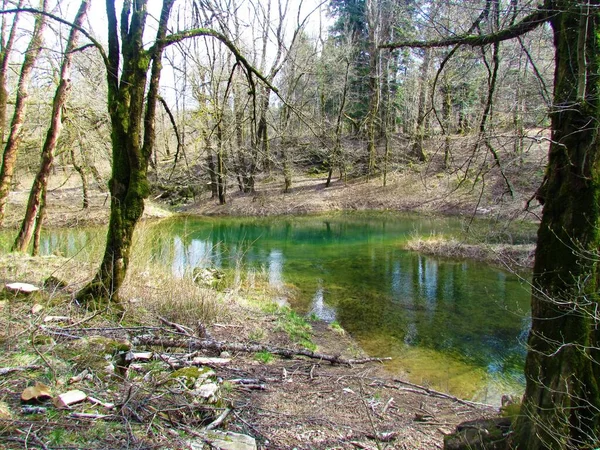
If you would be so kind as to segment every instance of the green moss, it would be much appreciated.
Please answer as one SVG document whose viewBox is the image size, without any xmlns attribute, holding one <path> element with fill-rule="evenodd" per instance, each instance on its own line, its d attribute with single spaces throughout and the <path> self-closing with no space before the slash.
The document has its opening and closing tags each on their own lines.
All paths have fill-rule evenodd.
<svg viewBox="0 0 600 450">
<path fill-rule="evenodd" d="M 86 369 L 90 370 L 101 378 L 105 377 L 113 373 L 110 365 L 114 362 L 115 356 L 131 350 L 131 344 L 127 341 L 113 339 L 101 336 L 92 336 L 87 338 L 82 339 L 59 346 L 55 350 L 57 357 L 74 362 L 75 370 L 82 370 Z"/>
<path fill-rule="evenodd" d="M 191 367 L 185 367 L 177 370 L 170 374 L 169 379 L 174 380 L 181 380 L 185 385 L 187 389 L 193 389 L 198 382 L 207 379 L 214 374 L 214 371 L 208 367 L 198 367 L 195 366 Z"/>
</svg>

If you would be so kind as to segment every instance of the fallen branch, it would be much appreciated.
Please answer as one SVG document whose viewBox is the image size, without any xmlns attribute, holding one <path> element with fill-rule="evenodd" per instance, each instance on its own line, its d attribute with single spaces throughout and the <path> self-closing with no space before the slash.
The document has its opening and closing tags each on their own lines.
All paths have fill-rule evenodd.
<svg viewBox="0 0 600 450">
<path fill-rule="evenodd" d="M 191 337 L 193 336 L 193 331 L 189 328 L 179 324 L 169 321 L 168 320 L 164 318 L 159 316 L 159 320 L 166 325 L 171 327 L 181 333 Z"/>
<path fill-rule="evenodd" d="M 233 352 L 241 352 L 252 353 L 267 352 L 287 358 L 292 358 L 296 356 L 303 356 L 329 362 L 333 364 L 343 364 L 348 365 L 361 364 L 391 360 L 389 357 L 381 358 L 375 358 L 347 359 L 337 355 L 330 355 L 314 352 L 304 349 L 295 349 L 281 348 L 265 345 L 221 342 L 213 340 L 193 339 L 180 340 L 169 338 L 159 338 L 147 336 L 140 336 L 134 339 L 136 344 L 152 346 L 185 348 L 191 351 L 200 350 L 208 350 L 220 353 L 224 351 Z"/>
<path fill-rule="evenodd" d="M 458 403 L 466 405 L 472 407 L 478 407 L 495 408 L 493 405 L 465 400 L 459 398 L 448 394 L 402 380 L 398 379 L 393 379 L 394 382 L 406 385 L 418 389 L 409 391 L 419 394 L 426 394 L 452 400 Z M 403 389 L 396 386 L 386 384 L 385 387 L 396 389 Z"/>
<path fill-rule="evenodd" d="M 214 421 L 207 425 L 204 429 L 204 431 L 208 431 L 213 429 L 219 426 L 225 419 L 229 414 L 232 410 L 230 408 L 226 408 Z"/>
<path fill-rule="evenodd" d="M 28 365 L 28 366 L 0 368 L 0 376 L 15 372 L 20 372 L 39 369 L 43 366 L 37 365 Z"/>
</svg>

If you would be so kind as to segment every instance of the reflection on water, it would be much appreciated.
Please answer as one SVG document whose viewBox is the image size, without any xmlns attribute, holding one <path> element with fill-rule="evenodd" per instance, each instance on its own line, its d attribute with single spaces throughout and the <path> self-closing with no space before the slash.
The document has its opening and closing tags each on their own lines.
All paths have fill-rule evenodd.
<svg viewBox="0 0 600 450">
<path fill-rule="evenodd" d="M 314 315 L 319 319 L 329 323 L 336 321 L 336 312 L 334 308 L 327 305 L 324 300 L 324 289 L 320 284 L 318 288 L 312 299 L 310 313 Z"/>
<path fill-rule="evenodd" d="M 333 217 L 318 217 L 255 219 L 181 219 L 161 222 L 143 245 L 151 247 L 152 257 L 172 267 L 173 273 L 180 276 L 187 270 L 206 267 L 255 269 L 263 272 L 271 285 L 278 289 L 293 284 L 296 296 L 286 299 L 298 312 L 311 313 L 328 322 L 337 321 L 372 355 L 394 356 L 389 369 L 406 374 L 412 381 L 448 390 L 456 394 L 494 402 L 503 392 L 519 390 L 523 384 L 522 371 L 525 351 L 523 345 L 529 325 L 529 289 L 514 275 L 471 261 L 444 261 L 402 250 L 402 241 L 415 234 L 425 235 L 433 231 L 448 232 L 461 226 L 457 220 L 438 220 L 382 214 L 368 215 L 348 215 Z M 84 237 L 75 233 L 65 241 L 49 236 L 41 247 L 49 254 L 58 246 L 66 246 L 65 254 L 78 247 Z"/>
</svg>

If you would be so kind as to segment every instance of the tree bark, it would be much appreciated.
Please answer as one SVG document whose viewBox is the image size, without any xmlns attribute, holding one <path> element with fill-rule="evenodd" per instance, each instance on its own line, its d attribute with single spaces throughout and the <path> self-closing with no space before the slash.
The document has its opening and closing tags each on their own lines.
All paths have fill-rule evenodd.
<svg viewBox="0 0 600 450">
<path fill-rule="evenodd" d="M 70 154 L 73 167 L 80 177 L 82 185 L 82 209 L 85 209 L 89 207 L 89 192 L 87 179 L 84 165 L 77 164 L 75 155 L 74 146 L 71 146 Z"/>
<path fill-rule="evenodd" d="M 149 194 L 147 170 L 155 138 L 155 119 L 161 68 L 161 59 L 166 44 L 167 23 L 174 0 L 163 0 L 155 43 L 148 51 L 144 47 L 143 37 L 147 15 L 147 0 L 122 4 L 120 34 L 113 0 L 107 0 L 106 4 L 108 20 L 108 64 L 107 71 L 108 93 L 108 106 L 112 129 L 111 137 L 113 162 L 111 179 L 109 183 L 111 198 L 111 210 L 104 256 L 97 274 L 76 296 L 79 301 L 93 307 L 104 305 L 109 301 L 119 307 L 118 291 L 124 280 L 129 264 L 134 229 L 144 211 L 144 200 Z M 147 97 L 146 86 L 150 65 L 152 66 Z"/>
<path fill-rule="evenodd" d="M 533 278 L 532 321 L 525 371 L 527 383 L 521 414 L 516 425 L 515 448 L 532 450 L 595 448 L 600 440 L 600 333 L 598 309 L 599 270 L 596 257 L 600 242 L 599 222 L 600 216 L 600 142 L 597 119 L 600 115 L 600 16 L 596 1 L 594 12 L 588 12 L 585 28 L 581 26 L 582 10 L 569 1 L 557 1 L 552 4 L 554 14 L 551 18 L 556 48 L 554 106 L 551 116 L 552 134 L 546 179 L 538 192 L 538 199 L 544 204 L 542 220 L 539 230 Z"/>
<path fill-rule="evenodd" d="M 7 86 L 8 80 L 8 64 L 17 34 L 17 27 L 19 20 L 19 14 L 15 13 L 8 35 L 6 35 L 7 19 L 4 15 L 2 19 L 1 39 L 0 60 L 0 145 L 4 144 L 8 98 L 8 90 Z M 24 0 L 19 0 L 16 8 L 21 8 L 23 4 Z M 8 2 L 7 0 L 3 0 L 3 9 L 6 9 Z"/>
<path fill-rule="evenodd" d="M 13 245 L 13 250 L 24 252 L 29 245 L 34 230 L 40 204 L 42 192 L 46 189 L 56 147 L 62 126 L 63 110 L 70 88 L 70 74 L 73 52 L 77 44 L 79 30 L 74 26 L 70 32 L 61 66 L 60 81 L 55 93 L 53 103 L 51 121 L 42 150 L 40 166 L 32 186 L 29 197 L 25 215 L 21 224 L 21 228 Z M 78 27 L 80 27 L 87 13 L 89 1 L 83 0 L 73 23 Z"/>
<path fill-rule="evenodd" d="M 28 86 L 35 63 L 42 49 L 43 37 L 43 33 L 46 23 L 46 16 L 41 14 L 36 17 L 32 37 L 27 48 L 19 77 L 16 100 L 9 136 L 3 152 L 2 165 L 0 169 L 0 224 L 3 222 L 9 193 L 14 172 L 18 148 L 21 138 L 21 131 L 25 119 L 26 105 L 26 100 L 28 96 Z M 45 12 L 47 5 L 47 0 L 43 0 L 42 8 Z"/>
<path fill-rule="evenodd" d="M 415 141 L 413 145 L 412 151 L 419 161 L 426 161 L 427 157 L 424 148 L 424 140 L 427 133 L 427 118 L 428 114 L 426 110 L 427 101 L 429 97 L 429 75 L 431 63 L 431 49 L 425 49 L 423 60 L 421 65 L 421 69 L 418 108 L 416 125 L 415 126 Z"/>
</svg>

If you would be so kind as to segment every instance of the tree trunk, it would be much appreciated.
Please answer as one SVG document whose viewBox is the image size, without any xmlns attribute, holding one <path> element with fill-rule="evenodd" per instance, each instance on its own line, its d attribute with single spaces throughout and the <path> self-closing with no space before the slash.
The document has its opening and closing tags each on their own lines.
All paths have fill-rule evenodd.
<svg viewBox="0 0 600 450">
<path fill-rule="evenodd" d="M 226 204 L 226 176 L 225 171 L 223 141 L 222 123 L 222 119 L 219 115 L 217 126 L 217 185 L 219 204 L 223 205 Z"/>
<path fill-rule="evenodd" d="M 552 6 L 555 13 L 551 16 L 556 52 L 554 107 L 551 115 L 552 131 L 547 174 L 537 198 L 544 204 L 542 220 L 539 231 L 533 278 L 532 321 L 525 371 L 527 384 L 521 412 L 516 427 L 514 447 L 525 450 L 597 448 L 600 437 L 600 333 L 598 309 L 598 279 L 600 275 L 597 260 L 597 252 L 600 245 L 599 221 L 600 217 L 600 140 L 597 121 L 600 116 L 600 14 L 596 5 L 593 10 L 585 2 L 579 5 L 566 1 L 555 1 Z"/>
<path fill-rule="evenodd" d="M 329 169 L 325 187 L 329 187 L 331 182 L 333 171 L 337 165 L 340 169 L 340 175 L 342 172 L 341 138 L 342 128 L 342 121 L 344 114 L 349 84 L 348 81 L 350 69 L 350 61 L 346 59 L 346 67 L 341 101 L 336 120 L 335 137 L 335 141 L 334 148 L 329 158 Z"/>
<path fill-rule="evenodd" d="M 431 49 L 425 49 L 420 71 L 420 83 L 418 109 L 415 133 L 415 141 L 413 145 L 412 151 L 419 161 L 425 161 L 427 158 L 424 148 L 424 140 L 427 133 L 427 110 L 426 112 L 427 101 L 429 97 L 429 75 L 431 63 Z"/>
<path fill-rule="evenodd" d="M 40 244 L 41 234 L 42 225 L 45 217 L 46 211 L 46 206 L 47 186 L 44 186 L 40 196 L 40 203 L 37 214 L 37 217 L 35 221 L 35 227 L 34 231 L 33 240 L 32 256 L 36 256 L 39 255 Z"/>
<path fill-rule="evenodd" d="M 211 140 L 207 131 L 203 130 L 206 151 L 207 153 L 206 159 L 210 180 L 211 198 L 213 199 L 218 197 L 217 189 L 217 181 L 216 168 L 213 156 L 213 152 Z"/>
<path fill-rule="evenodd" d="M 99 269 L 93 280 L 76 295 L 78 300 L 94 307 L 101 306 L 111 301 L 119 307 L 118 291 L 124 280 L 129 265 L 134 229 L 144 211 L 144 201 L 149 192 L 147 169 L 155 138 L 155 118 L 161 69 L 161 59 L 166 43 L 167 23 L 174 0 L 164 0 L 154 45 L 147 51 L 144 47 L 143 37 L 147 15 L 147 0 L 132 2 L 124 2 L 121 18 L 129 23 L 121 23 L 120 34 L 114 2 L 106 2 L 108 21 L 108 45 L 109 49 L 107 73 L 108 91 L 108 108 L 111 119 L 112 161 L 112 173 L 110 182 L 111 206 L 105 252 Z M 150 62 L 152 66 L 147 96 L 146 87 Z"/>
<path fill-rule="evenodd" d="M 13 250 L 24 252 L 29 245 L 34 229 L 34 225 L 40 205 L 41 195 L 46 188 L 51 167 L 53 163 L 55 150 L 62 126 L 62 111 L 70 89 L 70 73 L 73 51 L 77 44 L 79 30 L 74 27 L 71 29 L 61 67 L 60 81 L 53 100 L 51 121 L 43 147 L 40 166 L 31 189 L 25 214 L 17 237 L 13 245 Z M 88 0 L 83 0 L 77 13 L 74 24 L 80 27 L 86 15 L 89 4 Z"/>
<path fill-rule="evenodd" d="M 380 98 L 379 67 L 379 57 L 377 28 L 379 24 L 376 1 L 372 0 L 367 0 L 366 4 L 368 20 L 369 34 L 369 52 L 370 56 L 369 63 L 369 110 L 367 118 L 367 153 L 368 157 L 367 176 L 367 180 L 374 173 L 376 166 L 376 137 L 377 133 L 376 128 L 379 108 Z"/>
<path fill-rule="evenodd" d="M 7 37 L 6 35 L 7 19 L 6 15 L 2 17 L 2 22 L 1 37 L 2 47 L 0 50 L 0 145 L 4 144 L 8 98 L 9 95 L 7 86 L 8 82 L 8 74 L 10 55 L 12 51 L 17 34 L 17 27 L 19 20 L 19 14 L 15 13 L 10 30 Z M 7 9 L 9 3 L 7 0 L 3 0 L 2 9 Z M 19 0 L 16 8 L 21 8 L 23 4 L 24 0 Z"/>
<path fill-rule="evenodd" d="M 441 91 L 443 104 L 442 109 L 442 118 L 444 130 L 444 169 L 449 169 L 450 165 L 450 142 L 451 126 L 452 104 L 451 87 L 446 75 L 444 75 Z"/>
<path fill-rule="evenodd" d="M 71 162 L 75 170 L 79 175 L 81 180 L 82 186 L 82 208 L 85 209 L 89 207 L 89 192 L 87 179 L 84 166 L 77 164 L 74 150 L 74 146 L 71 146 L 71 152 L 70 150 L 71 158 Z"/>
<path fill-rule="evenodd" d="M 2 164 L 0 171 L 0 224 L 3 222 L 9 193 L 14 172 L 19 143 L 21 138 L 21 131 L 25 118 L 26 104 L 26 100 L 28 96 L 28 86 L 32 71 L 42 48 L 43 38 L 43 33 L 46 23 L 46 15 L 37 15 L 35 21 L 33 33 L 26 51 L 19 78 L 16 100 L 9 136 L 3 153 Z M 42 10 L 46 11 L 47 0 L 43 0 Z"/>
</svg>

